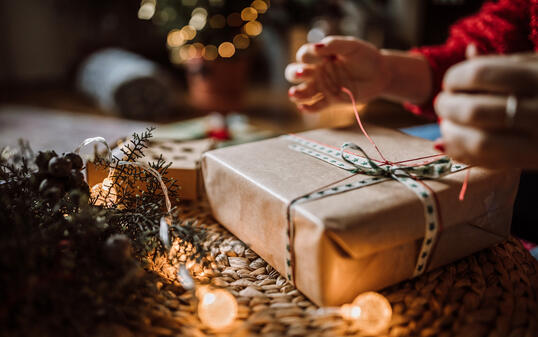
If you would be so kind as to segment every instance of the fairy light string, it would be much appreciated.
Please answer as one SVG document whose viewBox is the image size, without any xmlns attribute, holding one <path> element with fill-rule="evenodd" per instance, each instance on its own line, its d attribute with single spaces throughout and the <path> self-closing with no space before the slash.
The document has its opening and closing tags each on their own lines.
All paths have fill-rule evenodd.
<svg viewBox="0 0 538 337">
<path fill-rule="evenodd" d="M 259 19 L 270 8 L 270 2 L 266 0 L 255 0 L 231 13 L 211 13 L 212 9 L 222 8 L 224 1 L 210 2 L 207 7 L 200 6 L 196 7 L 196 1 L 167 5 L 167 1 L 160 5 L 156 0 L 142 0 L 141 4 L 142 18 L 139 11 L 139 18 L 148 20 L 153 18 L 156 23 L 160 25 L 166 24 L 173 27 L 167 32 L 166 44 L 170 51 L 170 61 L 175 64 L 180 64 L 195 58 L 202 58 L 209 61 L 219 58 L 229 58 L 235 55 L 238 50 L 247 49 L 250 44 L 250 39 L 261 34 L 263 30 L 263 26 Z M 206 43 L 194 42 L 204 30 L 212 30 L 231 29 L 230 38 L 224 38 L 218 42 Z M 193 8 L 185 23 L 178 27 L 173 26 L 178 14 L 176 6 L 182 7 L 180 12 L 189 11 L 188 7 Z M 168 11 L 173 11 L 175 15 L 170 15 Z"/>
</svg>

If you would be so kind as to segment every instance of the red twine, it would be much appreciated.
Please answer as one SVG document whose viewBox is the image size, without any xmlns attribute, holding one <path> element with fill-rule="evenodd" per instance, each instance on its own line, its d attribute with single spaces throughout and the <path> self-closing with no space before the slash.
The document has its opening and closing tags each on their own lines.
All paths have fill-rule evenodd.
<svg viewBox="0 0 538 337">
<path fill-rule="evenodd" d="M 398 162 L 392 162 L 387 160 L 383 155 L 373 140 L 368 134 L 363 126 L 356 106 L 356 102 L 354 96 L 350 90 L 346 87 L 342 87 L 341 91 L 348 95 L 351 101 L 354 114 L 359 125 L 363 133 L 374 147 L 384 162 L 384 164 L 392 165 L 397 164 L 401 164 L 418 160 L 423 159 L 440 156 L 445 154 L 434 155 L 416 158 Z M 470 169 L 468 169 L 465 176 L 464 181 L 460 190 L 459 197 L 458 196 L 459 201 L 463 201 L 468 187 L 470 175 Z M 425 162 L 421 164 L 426 164 Z"/>
</svg>

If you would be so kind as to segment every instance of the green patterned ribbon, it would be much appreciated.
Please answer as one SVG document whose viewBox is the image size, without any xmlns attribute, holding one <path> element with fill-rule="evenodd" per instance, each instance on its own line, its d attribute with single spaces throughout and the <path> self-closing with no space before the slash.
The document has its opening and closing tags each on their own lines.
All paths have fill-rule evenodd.
<svg viewBox="0 0 538 337">
<path fill-rule="evenodd" d="M 286 274 L 289 281 L 294 283 L 294 269 L 295 265 L 293 244 L 294 240 L 294 228 L 292 210 L 294 205 L 357 189 L 393 179 L 400 182 L 415 193 L 423 205 L 426 228 L 424 238 L 414 271 L 413 277 L 420 275 L 425 271 L 432 249 L 436 242 L 438 233 L 442 227 L 437 210 L 437 203 L 435 195 L 420 179 L 436 179 L 450 173 L 465 169 L 465 165 L 453 164 L 449 157 L 443 156 L 438 159 L 425 163 L 414 165 L 407 165 L 395 163 L 377 163 L 368 156 L 358 145 L 351 143 L 344 143 L 339 150 L 295 135 L 286 135 L 285 138 L 296 143 L 289 145 L 290 149 L 300 152 L 355 174 L 363 174 L 373 176 L 366 179 L 350 183 L 346 183 L 314 191 L 294 199 L 287 206 L 287 219 L 288 223 L 287 236 Z M 346 150 L 357 150 L 362 156 L 352 153 Z"/>
</svg>

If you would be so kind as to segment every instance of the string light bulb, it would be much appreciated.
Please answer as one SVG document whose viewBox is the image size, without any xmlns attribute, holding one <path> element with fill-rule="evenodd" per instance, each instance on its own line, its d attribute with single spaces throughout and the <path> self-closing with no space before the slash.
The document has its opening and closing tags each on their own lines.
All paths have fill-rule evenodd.
<svg viewBox="0 0 538 337">
<path fill-rule="evenodd" d="M 340 312 L 343 318 L 354 321 L 358 328 L 364 333 L 374 335 L 378 334 L 386 330 L 389 326 L 392 315 L 392 309 L 390 304 L 384 296 L 375 292 L 366 292 L 357 296 L 351 304 L 345 304 L 340 308 Z"/>
<path fill-rule="evenodd" d="M 95 205 L 101 205 L 110 207 L 116 203 L 117 197 L 117 192 L 113 184 L 113 180 L 108 177 L 101 182 L 97 184 L 92 187 L 90 193 L 91 197 L 95 199 Z"/>
<path fill-rule="evenodd" d="M 230 326 L 236 319 L 238 312 L 238 305 L 234 295 L 223 289 L 212 289 L 207 286 L 197 288 L 196 294 L 199 300 L 198 307 L 198 315 L 201 322 L 213 330 L 222 330 Z"/>
</svg>

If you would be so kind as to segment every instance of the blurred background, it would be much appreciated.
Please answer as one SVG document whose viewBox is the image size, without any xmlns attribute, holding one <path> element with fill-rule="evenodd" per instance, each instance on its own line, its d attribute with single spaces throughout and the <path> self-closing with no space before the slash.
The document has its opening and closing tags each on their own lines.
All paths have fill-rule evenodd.
<svg viewBox="0 0 538 337">
<path fill-rule="evenodd" d="M 317 42 L 327 35 L 338 34 L 357 36 L 383 48 L 406 49 L 419 45 L 443 43 L 450 25 L 459 18 L 477 11 L 483 1 L 475 0 L 335 0 L 325 1 L 303 0 L 31 0 L 0 0 L 0 144 L 4 145 L 21 136 L 38 142 L 53 130 L 63 130 L 53 133 L 55 137 L 67 142 L 77 134 L 89 128 L 120 137 L 143 125 L 169 123 L 218 112 L 225 116 L 234 113 L 285 131 L 351 123 L 350 106 L 334 107 L 315 115 L 301 115 L 288 100 L 284 69 L 286 64 L 294 60 L 297 49 L 305 42 Z M 395 127 L 409 126 L 425 122 L 402 111 L 400 106 L 378 100 L 363 108 L 363 114 L 368 121 Z"/>
</svg>

